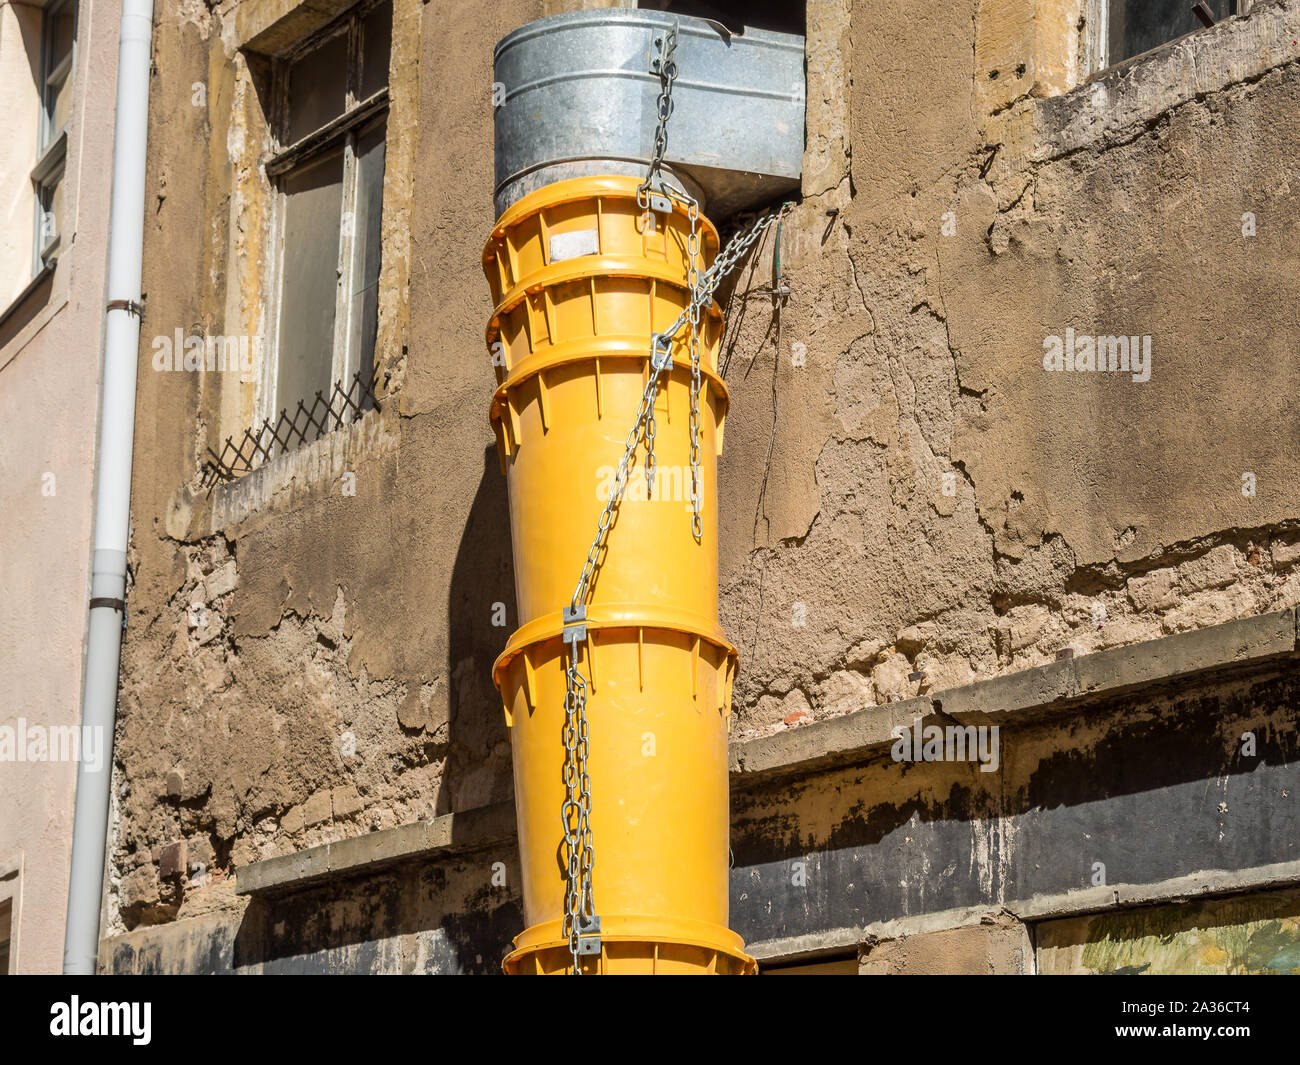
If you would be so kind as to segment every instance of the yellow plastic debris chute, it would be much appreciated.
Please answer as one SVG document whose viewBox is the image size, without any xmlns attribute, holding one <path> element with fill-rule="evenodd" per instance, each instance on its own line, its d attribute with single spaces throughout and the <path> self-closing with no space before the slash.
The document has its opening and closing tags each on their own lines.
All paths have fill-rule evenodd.
<svg viewBox="0 0 1300 1065">
<path fill-rule="evenodd" d="M 660 215 L 638 209 L 634 177 L 594 177 L 561 181 L 533 192 L 503 213 L 483 251 L 495 308 L 485 336 L 499 378 L 490 414 L 508 481 L 519 625 L 493 669 L 511 731 L 526 928 L 503 964 L 507 973 L 566 973 L 574 964 L 564 926 L 567 871 L 561 808 L 566 799 L 564 616 L 584 567 L 648 378 L 652 334 L 668 329 L 688 304 L 688 217 L 682 208 Z M 582 958 L 583 973 L 746 973 L 756 966 L 728 926 L 728 717 L 738 655 L 720 628 L 717 611 L 717 466 L 728 396 L 716 369 L 723 319 L 715 303 L 702 318 L 700 417 L 701 537 L 693 536 L 689 422 L 691 370 L 683 329 L 654 403 L 656 475 L 645 477 L 642 448 L 597 563 L 586 613 L 585 640 L 574 644 L 586 681 L 593 895 L 601 921 L 599 952 Z M 716 230 L 700 217 L 698 270 L 705 270 L 719 250 Z"/>
</svg>

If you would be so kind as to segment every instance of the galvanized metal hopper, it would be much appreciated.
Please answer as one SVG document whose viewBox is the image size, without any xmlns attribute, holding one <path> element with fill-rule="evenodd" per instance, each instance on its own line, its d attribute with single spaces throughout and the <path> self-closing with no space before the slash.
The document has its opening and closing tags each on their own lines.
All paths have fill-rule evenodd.
<svg viewBox="0 0 1300 1065">
<path fill-rule="evenodd" d="M 715 220 L 798 189 L 803 156 L 805 95 L 804 39 L 800 36 L 750 28 L 734 34 L 716 22 L 652 11 L 603 10 L 556 15 L 531 22 L 503 38 L 495 49 L 495 206 L 498 216 L 529 192 L 567 178 L 606 175 L 644 175 L 652 151 L 660 85 L 657 40 L 675 21 L 679 22 L 671 130 L 665 162 L 671 180 L 704 200 L 701 205 Z"/>
</svg>

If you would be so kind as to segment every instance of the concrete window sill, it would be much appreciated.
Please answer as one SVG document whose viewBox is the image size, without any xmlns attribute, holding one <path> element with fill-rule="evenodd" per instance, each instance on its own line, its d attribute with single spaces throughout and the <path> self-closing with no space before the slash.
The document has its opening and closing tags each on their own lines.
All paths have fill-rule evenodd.
<svg viewBox="0 0 1300 1065">
<path fill-rule="evenodd" d="M 1235 17 L 1099 72 L 1070 92 L 1038 101 L 1035 111 L 1036 143 L 1032 161 L 1045 162 L 1084 148 L 1125 140 L 1164 113 L 1188 101 L 1260 79 L 1271 70 L 1300 59 L 1300 4 L 1290 2 L 1257 7 L 1245 16 Z"/>
</svg>

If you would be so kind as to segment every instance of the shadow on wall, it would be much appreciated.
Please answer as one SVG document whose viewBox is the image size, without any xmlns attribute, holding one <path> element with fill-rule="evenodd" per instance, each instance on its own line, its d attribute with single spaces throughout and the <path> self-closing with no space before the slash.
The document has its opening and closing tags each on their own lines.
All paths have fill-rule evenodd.
<svg viewBox="0 0 1300 1065">
<path fill-rule="evenodd" d="M 506 483 L 500 471 L 495 444 L 484 450 L 480 481 L 465 524 L 453 566 L 447 602 L 448 754 L 436 801 L 437 814 L 473 809 L 513 797 L 509 740 L 500 698 L 492 682 L 491 669 L 516 624 L 509 511 Z"/>
<path fill-rule="evenodd" d="M 500 974 L 500 963 L 524 921 L 519 901 L 507 884 L 518 884 L 518 868 L 511 844 L 509 854 L 488 851 L 434 864 L 399 866 L 382 875 L 334 884 L 280 898 L 253 901 L 244 915 L 231 944 L 214 938 L 206 971 L 311 974 Z M 494 866 L 505 864 L 501 874 L 494 878 Z M 141 959 L 141 971 L 148 970 L 147 959 Z"/>
</svg>

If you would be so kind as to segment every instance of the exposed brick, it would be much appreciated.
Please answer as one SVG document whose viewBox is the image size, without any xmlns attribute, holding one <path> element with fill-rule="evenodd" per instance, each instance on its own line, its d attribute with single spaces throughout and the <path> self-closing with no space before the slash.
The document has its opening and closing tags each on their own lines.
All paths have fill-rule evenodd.
<svg viewBox="0 0 1300 1065">
<path fill-rule="evenodd" d="M 303 805 L 302 810 L 305 826 L 310 827 L 328 821 L 332 815 L 332 804 L 330 792 L 326 790 L 315 792 Z"/>
<path fill-rule="evenodd" d="M 185 873 L 187 866 L 187 846 L 184 840 L 174 842 L 163 847 L 160 858 L 159 867 L 159 878 L 166 879 Z"/>
<path fill-rule="evenodd" d="M 1128 597 L 1134 607 L 1140 611 L 1159 610 L 1173 606 L 1178 600 L 1177 587 L 1177 574 L 1172 570 L 1166 569 L 1130 579 L 1127 586 Z"/>
<path fill-rule="evenodd" d="M 302 805 L 290 809 L 281 817 L 281 828 L 287 833 L 293 834 L 302 830 L 305 825 L 304 810 Z"/>
<path fill-rule="evenodd" d="M 1236 548 L 1229 544 L 1223 544 L 1213 549 L 1202 556 L 1180 566 L 1178 570 L 1180 581 L 1186 590 L 1198 590 L 1225 587 L 1236 580 L 1239 568 Z"/>
<path fill-rule="evenodd" d="M 1046 626 L 1049 614 L 1045 608 L 1037 605 L 1013 608 L 1007 615 L 1009 643 L 1011 651 L 1017 651 L 1031 646 L 1036 642 Z"/>
<path fill-rule="evenodd" d="M 1300 540 L 1289 542 L 1274 539 L 1270 544 L 1270 552 L 1274 566 L 1281 567 L 1288 567 L 1300 560 Z"/>
<path fill-rule="evenodd" d="M 895 653 L 890 655 L 873 670 L 873 680 L 878 700 L 885 701 L 895 698 L 904 698 L 915 694 L 915 685 L 907 679 L 912 670 L 910 662 L 901 654 Z"/>
<path fill-rule="evenodd" d="M 350 785 L 333 789 L 332 796 L 333 815 L 336 820 L 348 818 L 361 811 L 363 807 L 361 798 L 356 788 Z"/>
<path fill-rule="evenodd" d="M 861 710 L 875 703 L 874 690 L 870 677 L 855 671 L 840 670 L 835 672 L 822 684 L 818 696 L 818 704 L 824 710 L 836 713 L 842 713 Z"/>
</svg>

